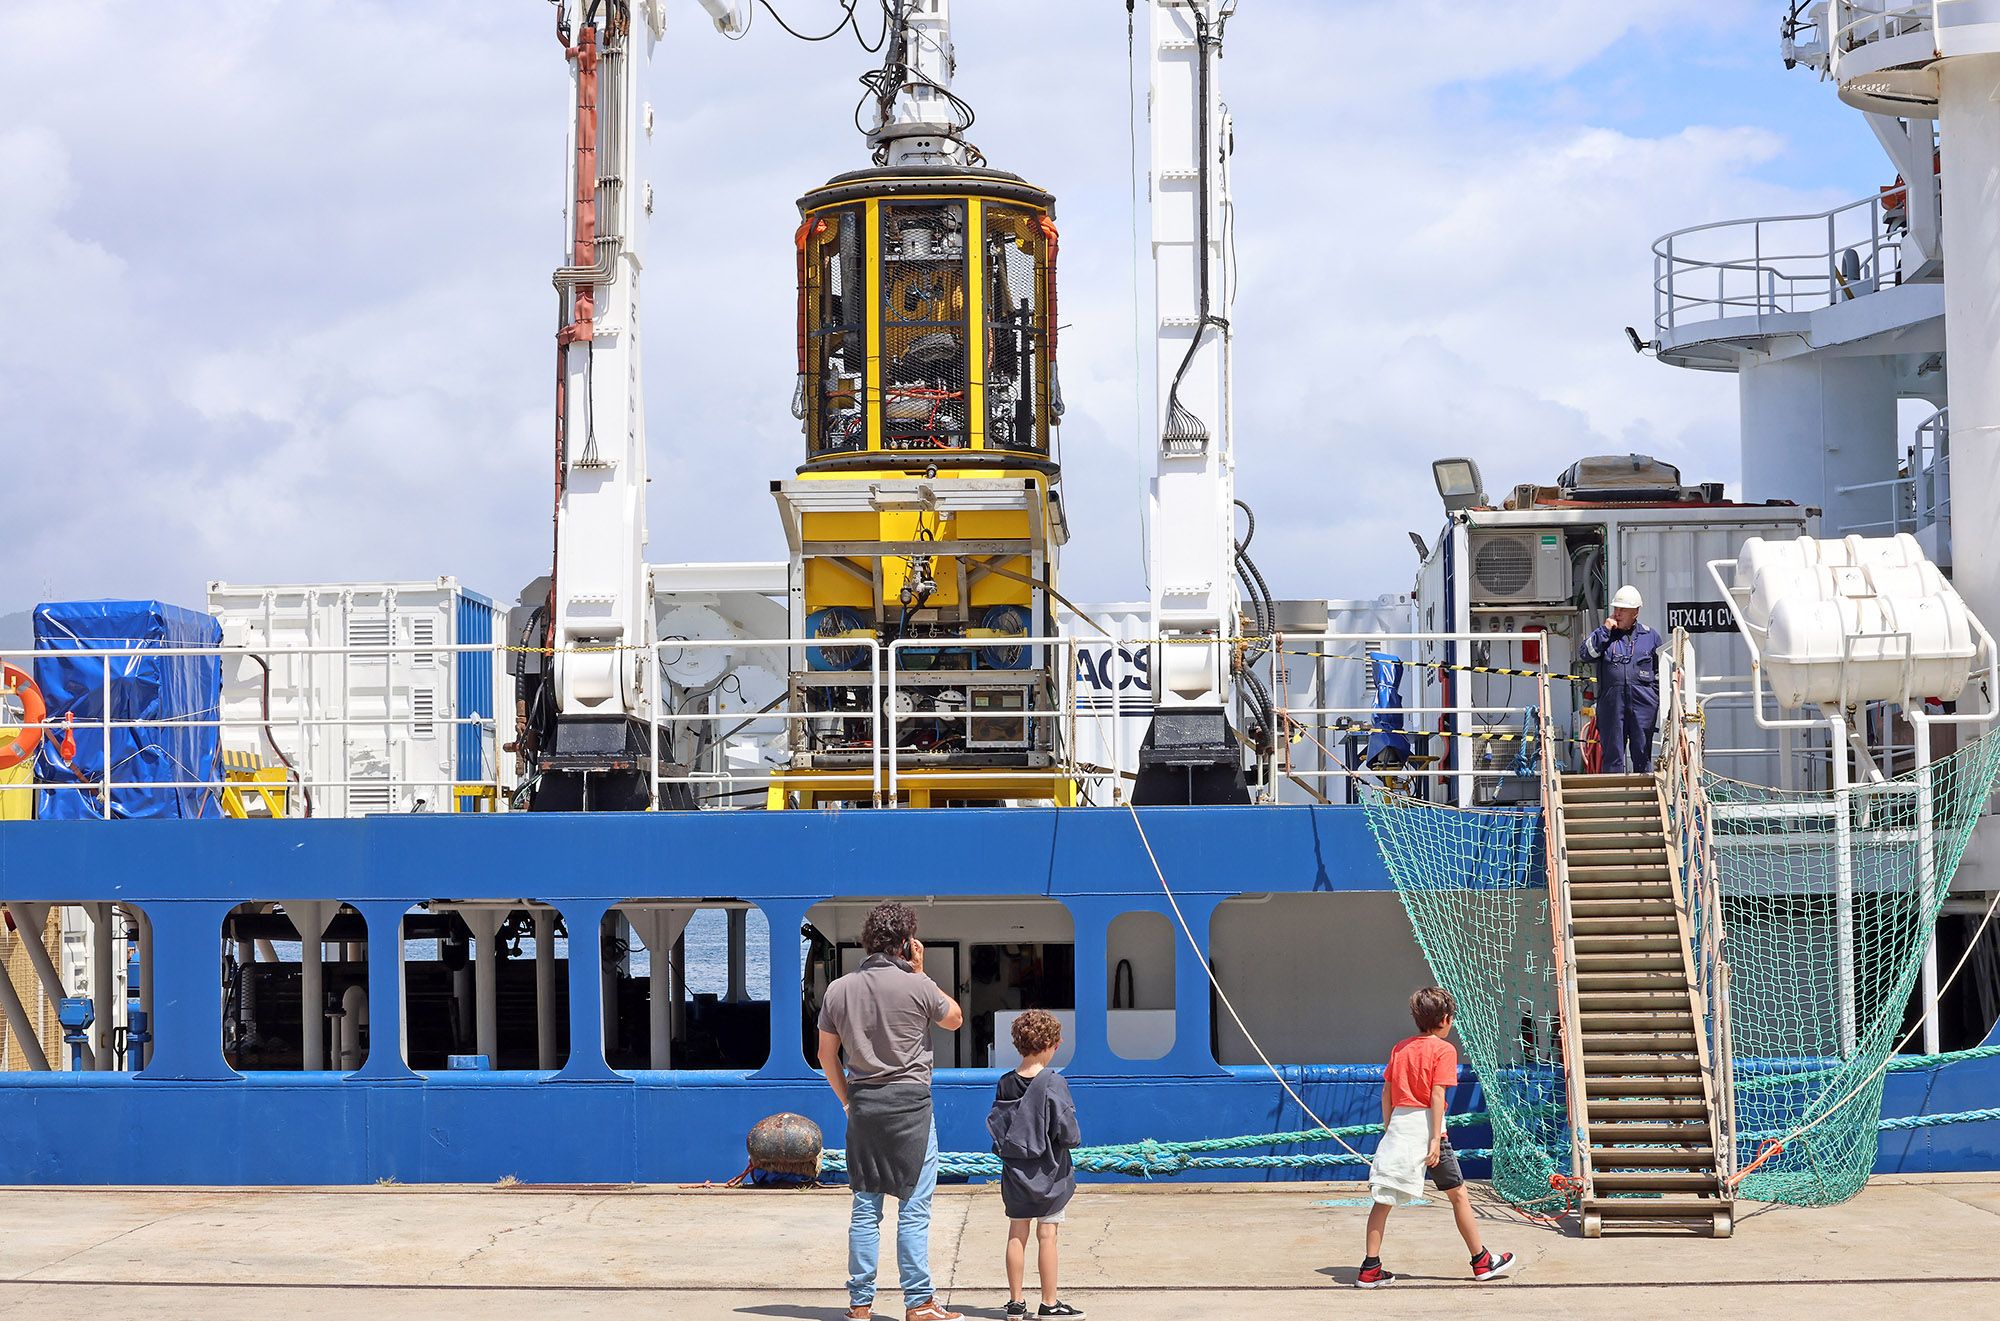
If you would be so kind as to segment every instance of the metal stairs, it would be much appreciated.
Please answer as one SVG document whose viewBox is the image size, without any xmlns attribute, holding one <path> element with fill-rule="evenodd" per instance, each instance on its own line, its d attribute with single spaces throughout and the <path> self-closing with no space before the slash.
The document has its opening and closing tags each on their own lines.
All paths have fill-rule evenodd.
<svg viewBox="0 0 2000 1321">
<path fill-rule="evenodd" d="M 1696 978 L 1688 913 L 1668 832 L 1660 782 L 1650 775 L 1560 775 L 1550 789 L 1553 883 L 1562 960 L 1566 1058 L 1584 1236 L 1597 1238 L 1605 1226 L 1697 1228 L 1721 1238 L 1730 1234 L 1733 1212 L 1717 1122 L 1718 1096 L 1704 1025 L 1706 1010 Z"/>
</svg>

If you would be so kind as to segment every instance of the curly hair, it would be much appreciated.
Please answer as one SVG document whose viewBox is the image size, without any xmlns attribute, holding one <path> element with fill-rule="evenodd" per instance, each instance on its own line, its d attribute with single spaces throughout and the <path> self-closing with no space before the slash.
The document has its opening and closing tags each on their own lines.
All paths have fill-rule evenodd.
<svg viewBox="0 0 2000 1321">
<path fill-rule="evenodd" d="M 1446 990 L 1433 986 L 1421 989 L 1411 997 L 1410 1008 L 1414 1020 L 1420 1031 L 1427 1032 L 1435 1031 L 1448 1020 L 1455 1018 L 1457 1009 L 1454 997 Z"/>
<path fill-rule="evenodd" d="M 902 903 L 889 902 L 876 905 L 869 913 L 863 925 L 861 941 L 865 953 L 901 956 L 917 930 L 917 918 L 912 909 Z"/>
<path fill-rule="evenodd" d="M 1011 1031 L 1012 1041 L 1017 1052 L 1025 1057 L 1056 1047 L 1062 1039 L 1062 1023 L 1052 1014 L 1039 1008 L 1024 1012 L 1014 1020 Z"/>
</svg>

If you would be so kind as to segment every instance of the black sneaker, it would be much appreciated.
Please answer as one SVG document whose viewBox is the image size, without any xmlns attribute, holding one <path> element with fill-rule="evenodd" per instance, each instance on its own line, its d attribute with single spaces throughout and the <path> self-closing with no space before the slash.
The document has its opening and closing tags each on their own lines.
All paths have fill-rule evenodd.
<svg viewBox="0 0 2000 1321">
<path fill-rule="evenodd" d="M 1503 1253 L 1496 1256 L 1489 1251 L 1482 1252 L 1480 1258 L 1472 1264 L 1473 1279 L 1477 1282 L 1489 1282 L 1500 1279 L 1512 1272 L 1519 1264 L 1519 1260 L 1513 1253 Z"/>
<path fill-rule="evenodd" d="M 1355 1283 L 1356 1288 L 1371 1289 L 1382 1287 L 1396 1282 L 1400 1277 L 1379 1265 L 1372 1267 L 1365 1267 L 1357 1272 Z"/>
<path fill-rule="evenodd" d="M 1043 1318 L 1068 1318 L 1079 1319 L 1085 1316 L 1084 1312 L 1061 1300 L 1053 1304 L 1041 1304 L 1036 1315 Z"/>
<path fill-rule="evenodd" d="M 1026 1318 L 1028 1314 L 1028 1304 L 1024 1301 L 1010 1301 L 1006 1304 L 1004 1316 L 1011 1321 L 1018 1318 Z"/>
</svg>

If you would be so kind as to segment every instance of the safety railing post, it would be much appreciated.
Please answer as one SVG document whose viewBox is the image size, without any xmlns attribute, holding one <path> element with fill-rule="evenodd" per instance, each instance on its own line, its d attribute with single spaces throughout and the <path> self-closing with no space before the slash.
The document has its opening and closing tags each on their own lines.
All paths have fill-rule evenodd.
<svg viewBox="0 0 2000 1321">
<path fill-rule="evenodd" d="M 100 658 L 102 743 L 101 752 L 101 818 L 107 820 L 112 819 L 113 752 L 112 748 L 111 673 L 111 661 L 109 656 Z"/>
<path fill-rule="evenodd" d="M 899 712 L 897 708 L 898 652 L 902 640 L 888 643 L 887 653 L 886 699 L 887 713 L 887 757 L 888 777 L 886 806 L 893 808 L 900 806 L 899 787 L 899 747 L 900 741 Z"/>
</svg>

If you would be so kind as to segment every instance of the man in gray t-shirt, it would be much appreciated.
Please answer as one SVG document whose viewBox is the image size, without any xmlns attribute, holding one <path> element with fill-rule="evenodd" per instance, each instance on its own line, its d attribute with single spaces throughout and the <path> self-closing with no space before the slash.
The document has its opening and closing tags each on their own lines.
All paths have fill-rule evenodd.
<svg viewBox="0 0 2000 1321">
<path fill-rule="evenodd" d="M 928 1257 L 930 1208 L 938 1171 L 938 1148 L 931 1102 L 931 1025 L 955 1031 L 964 1021 L 960 1006 L 923 973 L 923 946 L 915 938 L 916 916 L 906 905 L 890 903 L 874 907 L 863 925 L 863 966 L 829 985 L 818 1020 L 820 1063 L 848 1118 L 848 1172 L 854 1195 L 849 1234 L 849 1318 L 871 1318 L 885 1196 L 898 1197 L 897 1255 L 908 1321 L 957 1321 L 960 1315 L 946 1309 L 934 1299 Z"/>
</svg>

